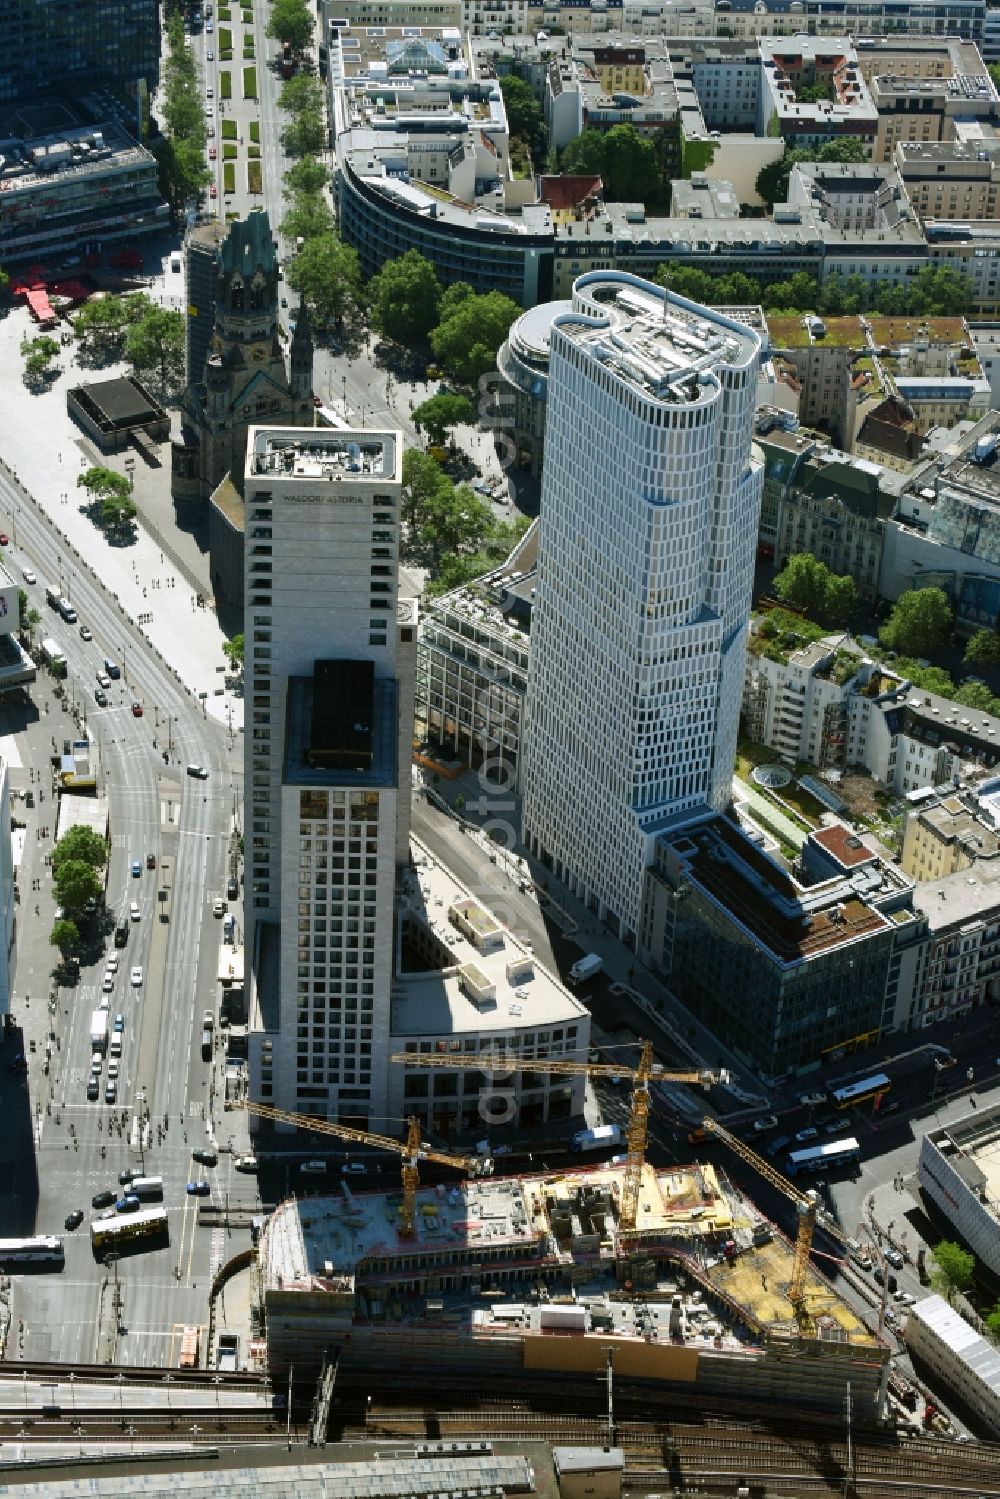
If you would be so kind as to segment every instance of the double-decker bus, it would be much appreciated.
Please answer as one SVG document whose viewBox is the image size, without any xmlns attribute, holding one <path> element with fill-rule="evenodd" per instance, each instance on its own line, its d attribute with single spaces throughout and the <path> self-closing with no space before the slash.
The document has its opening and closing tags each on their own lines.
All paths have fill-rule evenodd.
<svg viewBox="0 0 1000 1499">
<path fill-rule="evenodd" d="M 843 1109 L 862 1104 L 879 1097 L 891 1089 L 891 1081 L 887 1075 L 878 1073 L 843 1086 L 829 1088 L 830 1101 L 836 1108 Z"/>
<path fill-rule="evenodd" d="M 47 1266 L 61 1269 L 64 1264 L 64 1246 L 62 1238 L 51 1236 L 39 1236 L 29 1238 L 0 1240 L 0 1268 L 12 1268 L 26 1265 Z"/>
<path fill-rule="evenodd" d="M 860 1144 L 855 1137 L 847 1137 L 790 1153 L 786 1165 L 787 1174 L 792 1177 L 803 1171 L 813 1171 L 822 1172 L 835 1169 L 858 1160 L 860 1156 Z"/>
<path fill-rule="evenodd" d="M 134 1242 L 168 1236 L 168 1215 L 164 1208 L 151 1208 L 96 1221 L 91 1224 L 91 1239 L 93 1249 L 99 1254 Z"/>
</svg>

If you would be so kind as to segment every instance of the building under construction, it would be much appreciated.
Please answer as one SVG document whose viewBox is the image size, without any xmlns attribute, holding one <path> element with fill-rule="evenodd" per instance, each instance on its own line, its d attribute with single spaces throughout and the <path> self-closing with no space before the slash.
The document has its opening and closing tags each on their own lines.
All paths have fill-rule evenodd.
<svg viewBox="0 0 1000 1499">
<path fill-rule="evenodd" d="M 810 1261 L 797 1305 L 788 1299 L 795 1269 L 795 1249 L 718 1170 L 706 1164 L 659 1171 L 647 1163 L 642 1170 L 634 1229 L 620 1227 L 625 1167 L 608 1163 L 525 1177 L 493 1178 L 418 1189 L 412 1231 L 400 1233 L 402 1193 L 357 1192 L 345 1177 L 335 1194 L 285 1201 L 268 1220 L 260 1236 L 258 1300 L 270 1368 L 277 1374 L 294 1364 L 297 1376 L 335 1352 L 341 1376 L 405 1369 L 407 1377 L 508 1377 L 520 1371 L 579 1377 L 602 1372 L 613 1349 L 615 1379 L 649 1382 L 731 1400 L 786 1402 L 804 1410 L 842 1412 L 847 1383 L 858 1421 L 876 1421 L 889 1353 Z M 833 1239 L 825 1250 L 844 1253 Z"/>
</svg>

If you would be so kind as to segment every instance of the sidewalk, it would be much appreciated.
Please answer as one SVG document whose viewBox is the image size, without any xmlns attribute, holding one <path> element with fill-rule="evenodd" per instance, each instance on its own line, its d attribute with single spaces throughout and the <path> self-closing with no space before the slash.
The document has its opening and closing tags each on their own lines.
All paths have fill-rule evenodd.
<svg viewBox="0 0 1000 1499">
<path fill-rule="evenodd" d="M 125 372 L 121 365 L 92 370 L 79 367 L 72 345 L 60 351 L 58 374 L 43 394 L 29 392 L 21 378 L 20 341 L 37 333 L 26 310 L 18 306 L 0 321 L 0 363 L 10 372 L 0 388 L 0 471 L 19 483 L 26 502 L 38 505 L 56 526 L 67 547 L 60 567 L 67 594 L 71 599 L 75 569 L 88 567 L 132 621 L 141 613 L 150 617 L 142 632 L 192 694 L 206 693 L 206 711 L 236 732 L 243 724 L 243 698 L 223 688 L 223 633 L 213 612 L 197 604 L 204 561 L 199 568 L 200 537 L 187 538 L 171 521 L 169 443 L 159 446 L 162 468 L 143 474 L 144 460 L 135 453 L 136 493 L 141 512 L 149 513 L 155 536 L 140 523 L 134 544 L 115 547 L 80 509 L 83 493 L 75 487 L 78 474 L 93 465 L 120 467 L 122 455 L 108 463 L 71 420 L 66 409 L 66 391 L 82 381 L 100 381 Z M 17 551 L 17 504 L 4 518 Z M 10 566 L 15 580 L 19 579 L 20 560 Z"/>
</svg>

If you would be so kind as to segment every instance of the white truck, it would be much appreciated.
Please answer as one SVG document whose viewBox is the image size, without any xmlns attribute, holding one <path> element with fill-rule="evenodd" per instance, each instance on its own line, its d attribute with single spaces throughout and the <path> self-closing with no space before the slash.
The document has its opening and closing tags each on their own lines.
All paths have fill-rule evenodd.
<svg viewBox="0 0 1000 1499">
<path fill-rule="evenodd" d="M 107 1047 L 109 1016 L 109 1011 L 98 1009 L 93 1012 L 90 1030 L 91 1051 L 104 1053 Z"/>
<path fill-rule="evenodd" d="M 48 665 L 53 675 L 57 677 L 65 677 L 67 670 L 67 659 L 58 644 L 52 638 L 45 638 L 40 642 L 39 653 L 42 661 Z"/>
<path fill-rule="evenodd" d="M 569 970 L 568 978 L 570 983 L 575 985 L 593 977 L 603 970 L 603 961 L 600 955 L 595 953 L 588 953 L 574 963 Z"/>
<path fill-rule="evenodd" d="M 571 1148 L 573 1152 L 580 1153 L 613 1148 L 621 1144 L 623 1139 L 621 1128 L 614 1124 L 600 1126 L 579 1132 L 571 1138 Z"/>
</svg>

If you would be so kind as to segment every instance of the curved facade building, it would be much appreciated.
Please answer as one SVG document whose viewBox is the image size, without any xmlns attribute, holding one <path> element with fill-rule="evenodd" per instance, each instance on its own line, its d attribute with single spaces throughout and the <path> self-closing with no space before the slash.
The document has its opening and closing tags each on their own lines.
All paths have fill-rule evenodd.
<svg viewBox="0 0 1000 1499">
<path fill-rule="evenodd" d="M 432 262 L 443 285 L 459 281 L 469 283 L 477 293 L 500 291 L 527 308 L 551 296 L 553 243 L 551 231 L 536 233 L 520 232 L 515 221 L 460 205 L 384 175 L 378 159 L 360 149 L 339 154 L 335 178 L 340 234 L 358 253 L 363 274 L 369 278 L 386 262 L 415 249 Z"/>
<path fill-rule="evenodd" d="M 556 317 L 572 309 L 572 301 L 564 300 L 543 304 L 526 312 L 513 325 L 497 356 L 497 366 L 505 385 L 500 397 L 505 407 L 504 418 L 510 418 L 517 464 L 538 478 L 542 470 L 545 417 L 552 326 Z"/>
<path fill-rule="evenodd" d="M 753 413 L 761 340 L 751 328 L 625 273 L 605 271 L 582 276 L 575 284 L 572 306 L 552 323 L 537 593 L 533 614 L 524 775 L 524 828 L 529 845 L 584 899 L 628 938 L 638 935 L 644 877 L 657 832 L 710 808 L 721 811 L 728 804 L 736 745 L 763 471 L 753 452 Z"/>
</svg>

